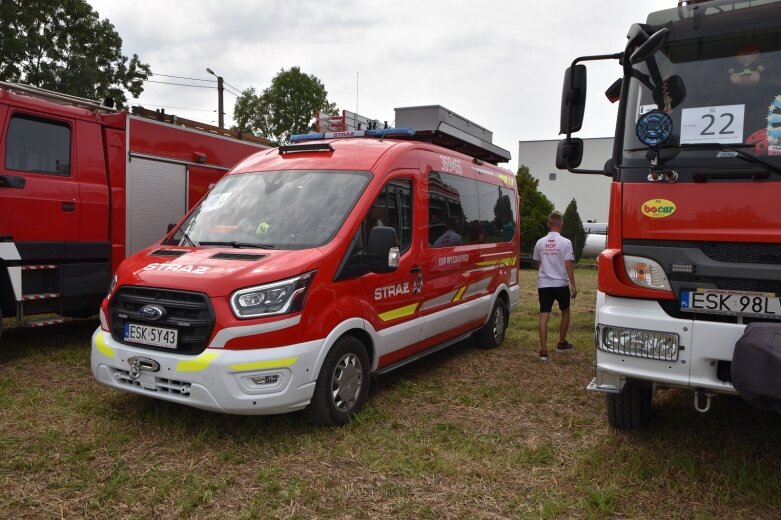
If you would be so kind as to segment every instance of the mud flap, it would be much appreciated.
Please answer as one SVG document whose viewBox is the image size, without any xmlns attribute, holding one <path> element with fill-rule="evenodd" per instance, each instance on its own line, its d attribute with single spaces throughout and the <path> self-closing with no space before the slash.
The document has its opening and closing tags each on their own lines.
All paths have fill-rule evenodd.
<svg viewBox="0 0 781 520">
<path fill-rule="evenodd" d="M 737 341 L 731 366 L 731 376 L 733 386 L 743 399 L 751 405 L 764 410 L 771 410 L 781 414 L 781 324 L 771 323 L 751 323 L 746 328 L 742 337 Z"/>
</svg>

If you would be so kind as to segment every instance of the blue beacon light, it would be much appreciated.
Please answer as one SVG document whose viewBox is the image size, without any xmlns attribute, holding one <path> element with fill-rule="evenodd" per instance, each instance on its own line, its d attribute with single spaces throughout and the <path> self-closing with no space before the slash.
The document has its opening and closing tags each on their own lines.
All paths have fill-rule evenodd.
<svg viewBox="0 0 781 520">
<path fill-rule="evenodd" d="M 657 146 L 667 141 L 672 134 L 673 128 L 672 118 L 666 113 L 658 110 L 654 110 L 641 116 L 636 125 L 636 137 L 643 143 L 648 146 Z"/>
</svg>

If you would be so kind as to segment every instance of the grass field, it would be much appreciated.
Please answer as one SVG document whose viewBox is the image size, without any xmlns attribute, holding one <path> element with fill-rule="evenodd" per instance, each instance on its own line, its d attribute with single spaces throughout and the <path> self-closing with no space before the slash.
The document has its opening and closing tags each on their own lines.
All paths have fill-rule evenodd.
<svg viewBox="0 0 781 520">
<path fill-rule="evenodd" d="M 506 344 L 494 351 L 481 351 L 467 341 L 377 380 L 369 404 L 359 418 L 342 429 L 326 429 L 307 425 L 299 414 L 267 417 L 223 416 L 115 391 L 96 384 L 89 371 L 89 338 L 96 322 L 73 322 L 46 330 L 8 330 L 0 343 L 0 518 L 517 518 L 781 518 L 781 416 L 763 414 L 744 405 L 739 399 L 718 397 L 709 415 L 693 411 L 691 393 L 668 391 L 657 393 L 653 428 L 641 433 L 617 433 L 606 425 L 603 399 L 583 390 L 593 376 L 594 270 L 577 270 L 580 293 L 574 305 L 571 339 L 577 350 L 538 362 L 536 295 L 532 271 L 523 270 L 522 307 L 513 314 Z M 551 342 L 559 319 L 551 322 Z"/>
</svg>

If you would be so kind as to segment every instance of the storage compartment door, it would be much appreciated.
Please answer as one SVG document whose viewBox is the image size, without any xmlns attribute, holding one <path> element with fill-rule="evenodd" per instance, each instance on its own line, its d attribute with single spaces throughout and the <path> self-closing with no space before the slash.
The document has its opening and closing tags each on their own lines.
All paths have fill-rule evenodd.
<svg viewBox="0 0 781 520">
<path fill-rule="evenodd" d="M 128 256 L 160 240 L 166 233 L 168 224 L 176 222 L 185 214 L 186 194 L 186 177 L 187 167 L 184 165 L 135 157 L 129 163 L 127 186 L 127 238 L 128 236 L 127 252 Z"/>
</svg>

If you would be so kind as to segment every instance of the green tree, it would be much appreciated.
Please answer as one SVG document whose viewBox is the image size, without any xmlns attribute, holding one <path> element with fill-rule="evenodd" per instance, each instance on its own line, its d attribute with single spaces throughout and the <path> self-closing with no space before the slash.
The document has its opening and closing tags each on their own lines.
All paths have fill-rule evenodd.
<svg viewBox="0 0 781 520">
<path fill-rule="evenodd" d="M 291 134 L 306 133 L 315 129 L 315 119 L 317 112 L 325 112 L 331 115 L 337 115 L 336 105 L 327 101 L 327 92 L 321 81 L 313 75 L 302 73 L 299 67 L 293 67 L 289 70 L 282 69 L 271 81 L 271 85 L 258 96 L 254 88 L 246 89 L 237 100 L 234 109 L 234 118 L 236 122 L 236 129 L 258 135 L 280 144 L 286 141 Z"/>
<path fill-rule="evenodd" d="M 576 200 L 573 198 L 567 207 L 563 215 L 564 222 L 561 234 L 572 242 L 575 259 L 575 263 L 580 260 L 585 243 L 586 235 L 582 221 L 578 213 Z"/>
<path fill-rule="evenodd" d="M 129 59 L 121 53 L 122 40 L 108 19 L 101 20 L 98 15 L 85 0 L 0 0 L 0 80 L 25 83 L 67 94 L 94 99 L 101 99 L 111 96 L 121 108 L 127 102 L 126 91 L 137 98 L 143 90 L 143 82 L 151 73 L 149 65 L 141 62 L 137 55 Z"/>
<path fill-rule="evenodd" d="M 531 175 L 527 166 L 521 164 L 516 175 L 521 207 L 521 252 L 532 254 L 537 241 L 548 233 L 547 218 L 554 208 L 552 202 L 538 190 L 539 181 Z"/>
</svg>

